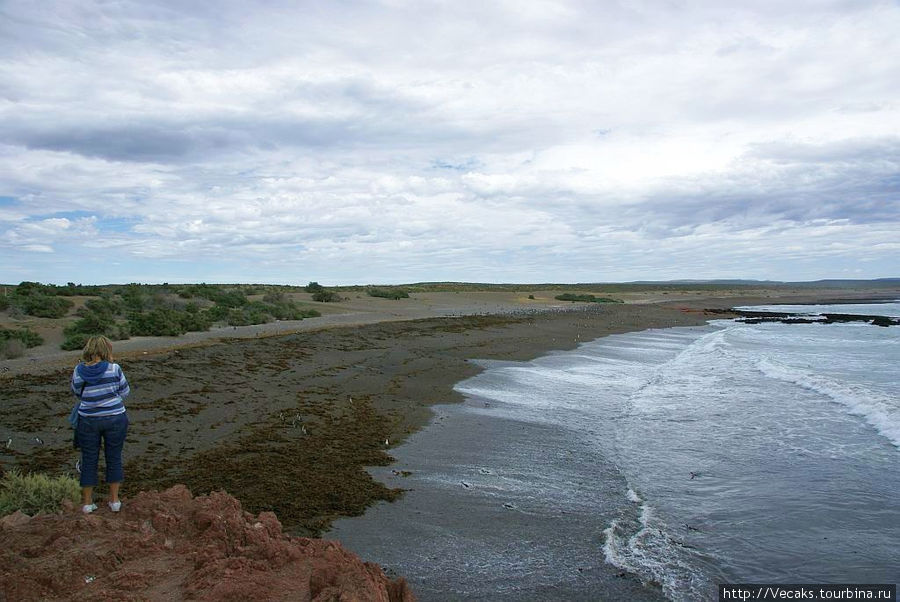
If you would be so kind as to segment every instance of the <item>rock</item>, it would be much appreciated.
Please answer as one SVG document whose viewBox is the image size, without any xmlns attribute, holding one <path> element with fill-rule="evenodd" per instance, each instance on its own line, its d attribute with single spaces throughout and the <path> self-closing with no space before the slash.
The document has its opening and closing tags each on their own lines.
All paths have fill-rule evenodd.
<svg viewBox="0 0 900 602">
<path fill-rule="evenodd" d="M 30 521 L 32 517 L 18 510 L 17 511 L 0 519 L 0 528 L 6 529 L 9 528 L 13 528 L 25 524 Z"/>
<path fill-rule="evenodd" d="M 404 579 L 389 579 L 378 565 L 364 562 L 335 542 L 284 535 L 281 523 L 271 511 L 255 516 L 243 511 L 239 501 L 222 491 L 194 498 L 185 486 L 176 486 L 162 492 L 142 492 L 124 503 L 120 514 L 101 510 L 87 516 L 73 510 L 62 514 L 31 517 L 18 513 L 0 519 L 0 575 L 0 600 L 137 599 L 163 600 L 180 599 L 216 600 L 251 599 L 321 601 L 328 600 L 352 600 L 386 602 L 415 600 Z"/>
</svg>

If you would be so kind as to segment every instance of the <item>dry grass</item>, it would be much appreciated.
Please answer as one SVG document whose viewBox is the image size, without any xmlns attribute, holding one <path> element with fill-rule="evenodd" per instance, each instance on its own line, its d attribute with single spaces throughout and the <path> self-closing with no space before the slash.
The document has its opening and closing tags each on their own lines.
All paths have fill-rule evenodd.
<svg viewBox="0 0 900 602">
<path fill-rule="evenodd" d="M 54 513 L 59 511 L 64 500 L 70 500 L 73 504 L 78 502 L 81 491 L 78 481 L 68 476 L 51 477 L 40 473 L 23 474 L 14 470 L 5 474 L 0 482 L 0 517 L 19 511 L 29 515 L 34 515 L 40 513 Z"/>
</svg>

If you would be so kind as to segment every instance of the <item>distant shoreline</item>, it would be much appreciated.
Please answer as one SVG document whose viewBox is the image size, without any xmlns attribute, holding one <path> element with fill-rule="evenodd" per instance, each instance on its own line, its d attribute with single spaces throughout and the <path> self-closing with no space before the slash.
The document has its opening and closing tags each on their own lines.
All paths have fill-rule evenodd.
<svg viewBox="0 0 900 602">
<path fill-rule="evenodd" d="M 206 331 L 192 332 L 176 337 L 135 337 L 114 343 L 117 354 L 121 357 L 135 358 L 198 345 L 220 344 L 229 340 L 288 335 L 322 329 L 360 326 L 368 324 L 452 316 L 508 314 L 524 311 L 559 310 L 584 304 L 554 300 L 557 290 L 535 291 L 536 300 L 528 299 L 525 289 L 515 292 L 488 292 L 484 291 L 458 292 L 413 293 L 410 299 L 398 301 L 360 297 L 340 303 L 320 304 L 327 313 L 320 317 L 301 320 L 277 321 L 247 326 L 218 326 Z M 682 304 L 695 309 L 706 307 L 720 309 L 746 304 L 741 299 L 755 300 L 759 305 L 772 303 L 809 304 L 876 303 L 900 298 L 900 284 L 889 291 L 882 288 L 861 288 L 852 295 L 844 288 L 837 290 L 827 289 L 783 288 L 695 290 L 687 286 L 682 290 L 655 290 L 608 294 L 620 298 L 627 304 Z M 0 378 L 76 365 L 80 351 L 63 351 L 58 348 L 59 334 L 42 346 L 28 350 L 22 358 L 0 360 Z M 12 322 L 8 320 L 0 325 L 6 327 L 32 327 L 33 322 L 48 323 L 27 318 Z M 61 332 L 62 326 L 57 326 L 54 330 Z"/>
</svg>

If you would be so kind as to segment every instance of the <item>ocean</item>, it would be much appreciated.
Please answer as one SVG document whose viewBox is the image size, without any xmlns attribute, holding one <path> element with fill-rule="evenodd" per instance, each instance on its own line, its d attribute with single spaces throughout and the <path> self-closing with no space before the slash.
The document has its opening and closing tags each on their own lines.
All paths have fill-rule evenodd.
<svg viewBox="0 0 900 602">
<path fill-rule="evenodd" d="M 396 466 L 372 469 L 376 477 L 411 490 L 399 502 L 374 506 L 364 517 L 339 521 L 331 534 L 365 557 L 407 577 L 422 600 L 528 600 L 557 599 L 714 600 L 718 583 L 898 583 L 900 570 L 900 328 L 857 323 L 814 324 L 744 323 L 718 319 L 707 326 L 653 330 L 610 336 L 528 362 L 484 362 L 485 371 L 457 385 L 467 402 L 438 407 L 436 420 L 395 450 Z M 900 303 L 768 308 L 772 311 L 800 311 L 900 316 Z M 391 471 L 410 471 L 406 478 Z"/>
</svg>

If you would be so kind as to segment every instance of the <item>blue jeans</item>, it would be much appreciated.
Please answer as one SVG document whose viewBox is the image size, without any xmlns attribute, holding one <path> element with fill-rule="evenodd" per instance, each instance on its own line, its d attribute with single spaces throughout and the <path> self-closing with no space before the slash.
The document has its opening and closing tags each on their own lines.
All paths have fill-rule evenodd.
<svg viewBox="0 0 900 602">
<path fill-rule="evenodd" d="M 98 464 L 101 441 L 103 442 L 106 464 L 106 483 L 113 483 L 122 482 L 124 477 L 122 458 L 122 452 L 129 423 L 126 412 L 118 415 L 102 417 L 79 417 L 76 434 L 82 454 L 80 483 L 81 487 L 92 487 L 98 485 Z"/>
</svg>

